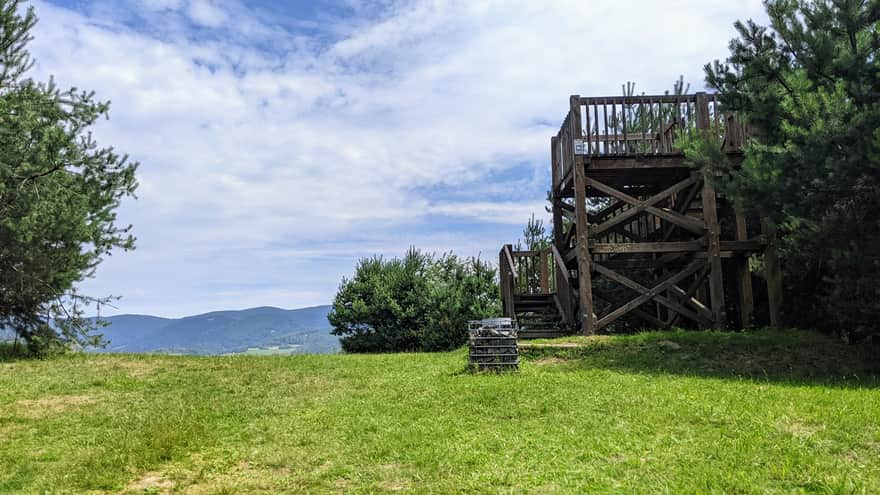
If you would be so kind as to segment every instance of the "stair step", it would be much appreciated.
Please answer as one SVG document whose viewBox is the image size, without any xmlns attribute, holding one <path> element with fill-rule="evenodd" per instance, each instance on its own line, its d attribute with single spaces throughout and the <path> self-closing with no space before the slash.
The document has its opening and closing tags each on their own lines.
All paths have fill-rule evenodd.
<svg viewBox="0 0 880 495">
<path fill-rule="evenodd" d="M 548 303 L 542 303 L 522 302 L 516 303 L 515 301 L 514 306 L 516 308 L 525 311 L 525 308 L 545 309 L 546 308 L 556 308 L 556 304 L 552 302 Z"/>
<path fill-rule="evenodd" d="M 520 330 L 517 335 L 519 339 L 530 339 L 551 338 L 555 338 L 564 336 L 567 334 L 557 329 L 531 329 L 527 330 Z"/>
<path fill-rule="evenodd" d="M 552 301 L 555 295 L 551 294 L 518 294 L 514 296 L 514 301 Z"/>
<path fill-rule="evenodd" d="M 563 323 L 560 318 L 560 320 L 518 320 L 518 327 L 520 330 L 539 329 L 557 329 L 563 327 Z"/>
</svg>

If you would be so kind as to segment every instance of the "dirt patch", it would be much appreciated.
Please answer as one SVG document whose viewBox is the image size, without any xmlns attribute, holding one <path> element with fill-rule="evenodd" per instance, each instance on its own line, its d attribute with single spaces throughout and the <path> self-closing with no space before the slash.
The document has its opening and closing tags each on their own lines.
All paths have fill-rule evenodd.
<svg viewBox="0 0 880 495">
<path fill-rule="evenodd" d="M 132 493 L 146 493 L 167 495 L 171 493 L 174 487 L 174 483 L 163 476 L 159 473 L 155 472 L 148 472 L 138 479 L 128 484 L 121 493 L 125 494 Z"/>
<path fill-rule="evenodd" d="M 399 479 L 395 480 L 387 480 L 380 483 L 379 486 L 383 490 L 395 492 L 407 490 L 409 489 L 411 484 L 409 479 Z"/>
<path fill-rule="evenodd" d="M 577 343 L 569 342 L 560 342 L 562 343 L 544 344 L 521 344 L 518 346 L 522 349 L 570 349 L 582 347 L 586 345 Z"/>
<path fill-rule="evenodd" d="M 43 417 L 50 414 L 54 414 L 68 411 L 83 406 L 92 404 L 96 402 L 96 397 L 88 395 L 55 395 L 32 400 L 20 400 L 15 402 L 16 409 L 20 412 L 22 416 L 33 419 Z"/>
<path fill-rule="evenodd" d="M 408 490 L 411 486 L 411 479 L 400 474 L 401 469 L 400 465 L 393 463 L 381 465 L 379 470 L 385 479 L 378 483 L 378 487 L 386 491 L 390 491 L 394 492 Z"/>
<path fill-rule="evenodd" d="M 553 356 L 545 357 L 534 361 L 534 364 L 541 366 L 560 364 L 568 361 L 559 357 Z"/>
</svg>

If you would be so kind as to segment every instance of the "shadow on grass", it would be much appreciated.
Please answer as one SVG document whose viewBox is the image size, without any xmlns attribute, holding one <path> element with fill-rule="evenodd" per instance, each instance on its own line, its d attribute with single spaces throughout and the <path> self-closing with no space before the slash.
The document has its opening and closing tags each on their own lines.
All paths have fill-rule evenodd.
<svg viewBox="0 0 880 495">
<path fill-rule="evenodd" d="M 818 384 L 834 386 L 880 388 L 880 345 L 871 343 L 850 345 L 814 331 L 766 329 L 746 332 L 680 331 L 647 332 L 628 336 L 579 337 L 542 342 L 547 345 L 558 345 L 564 342 L 578 343 L 576 347 L 535 347 L 523 349 L 525 359 L 547 362 L 551 360 L 567 367 L 616 370 L 626 372 L 658 374 L 673 374 L 719 378 L 742 378 L 794 384 Z"/>
</svg>

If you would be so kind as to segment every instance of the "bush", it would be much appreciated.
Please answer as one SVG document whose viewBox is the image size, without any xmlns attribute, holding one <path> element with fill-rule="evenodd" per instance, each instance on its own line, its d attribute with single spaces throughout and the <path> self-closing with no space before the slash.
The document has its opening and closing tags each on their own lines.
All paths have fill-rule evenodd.
<svg viewBox="0 0 880 495">
<path fill-rule="evenodd" d="M 462 258 L 450 253 L 437 257 L 412 248 L 402 259 L 394 258 L 387 260 L 380 256 L 359 259 L 354 278 L 343 279 L 328 318 L 334 328 L 332 334 L 341 336 L 342 349 L 349 352 L 442 351 L 452 349 L 464 344 L 467 338 L 467 320 L 497 316 L 500 312 L 499 294 L 494 267 L 478 258 Z"/>
</svg>

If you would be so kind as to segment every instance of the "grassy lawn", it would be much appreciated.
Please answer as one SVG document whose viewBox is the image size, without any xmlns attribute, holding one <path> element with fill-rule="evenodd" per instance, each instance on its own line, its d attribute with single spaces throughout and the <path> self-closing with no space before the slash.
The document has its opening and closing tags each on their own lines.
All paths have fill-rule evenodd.
<svg viewBox="0 0 880 495">
<path fill-rule="evenodd" d="M 0 493 L 84 492 L 97 493 L 368 493 L 401 491 L 455 493 L 880 493 L 880 357 L 870 349 L 845 345 L 815 334 L 764 331 L 745 334 L 658 332 L 638 336 L 572 339 L 579 347 L 529 349 L 519 374 L 475 375 L 464 372 L 465 351 L 437 354 L 194 357 L 126 355 L 75 355 L 43 360 L 0 360 Z"/>
</svg>

